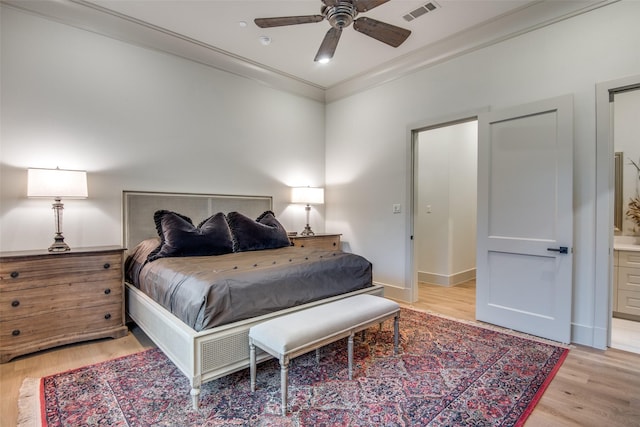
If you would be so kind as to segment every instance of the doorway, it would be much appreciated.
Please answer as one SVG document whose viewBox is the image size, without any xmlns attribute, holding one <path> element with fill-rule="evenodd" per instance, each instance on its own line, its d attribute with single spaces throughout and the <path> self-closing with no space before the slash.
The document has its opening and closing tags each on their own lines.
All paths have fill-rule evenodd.
<svg viewBox="0 0 640 427">
<path fill-rule="evenodd" d="M 572 181 L 573 153 L 573 99 L 570 94 L 493 111 L 482 112 L 473 119 L 477 121 L 477 187 L 476 203 L 468 206 L 477 209 L 477 244 L 470 249 L 477 251 L 476 319 L 493 324 L 561 342 L 569 342 L 571 337 L 571 304 L 573 249 Z M 415 153 L 417 142 L 415 136 L 412 140 L 412 172 L 411 187 L 413 217 L 411 234 L 415 241 L 416 216 L 420 216 L 424 208 L 416 203 L 421 183 L 414 179 L 420 166 Z M 413 279 L 416 284 L 418 263 L 415 248 L 420 244 L 413 240 L 410 247 Z M 445 124 L 419 130 L 428 130 L 454 123 Z M 413 285 L 415 301 L 418 286 Z"/>
<path fill-rule="evenodd" d="M 613 92 L 610 96 L 612 123 L 613 148 L 617 161 L 614 165 L 614 215 L 614 248 L 612 294 L 611 347 L 636 353 L 640 353 L 640 282 L 640 226 L 625 214 L 629 211 L 629 201 L 639 196 L 640 192 L 640 84 L 639 86 Z"/>
<path fill-rule="evenodd" d="M 413 196 L 414 204 L 414 275 L 417 279 L 417 299 L 422 306 L 436 312 L 458 318 L 469 320 L 475 320 L 476 225 L 477 203 L 477 163 L 478 123 L 476 117 L 472 117 L 414 130 L 414 151 Z"/>
<path fill-rule="evenodd" d="M 593 346 L 602 350 L 612 346 L 612 333 L 615 327 L 613 314 L 618 308 L 614 303 L 617 299 L 616 291 L 618 280 L 617 274 L 618 270 L 615 247 L 619 245 L 619 237 L 617 244 L 614 238 L 614 234 L 620 234 L 620 221 L 616 221 L 615 208 L 615 176 L 614 155 L 616 151 L 614 130 L 616 113 L 615 102 L 617 95 L 627 92 L 636 92 L 640 87 L 640 75 L 637 75 L 596 84 L 596 191 L 597 196 L 596 213 L 596 239 L 595 278 L 595 302 L 593 336 Z M 637 133 L 633 145 L 637 147 Z M 614 223 L 619 230 L 614 232 Z M 638 119 L 632 119 L 637 125 Z M 623 158 L 624 153 L 617 157 Z"/>
</svg>

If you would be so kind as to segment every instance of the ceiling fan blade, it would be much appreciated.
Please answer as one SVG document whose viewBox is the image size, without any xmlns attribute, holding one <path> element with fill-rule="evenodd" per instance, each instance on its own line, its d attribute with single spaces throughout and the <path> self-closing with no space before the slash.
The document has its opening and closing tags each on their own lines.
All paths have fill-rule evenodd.
<svg viewBox="0 0 640 427">
<path fill-rule="evenodd" d="M 334 28 L 332 27 L 326 34 L 320 47 L 314 59 L 315 63 L 321 60 L 327 60 L 332 58 L 334 54 L 337 47 L 338 42 L 340 38 L 342 30 L 341 28 Z"/>
<path fill-rule="evenodd" d="M 302 24 L 309 23 L 315 23 L 324 20 L 324 16 L 320 15 L 309 15 L 305 16 L 295 16 L 283 17 L 263 18 L 259 18 L 253 19 L 256 25 L 261 28 L 277 27 L 282 26 Z"/>
<path fill-rule="evenodd" d="M 393 47 L 397 47 L 405 41 L 411 33 L 412 31 L 399 27 L 370 18 L 362 17 L 355 20 L 353 24 L 355 30 L 389 45 Z"/>
<path fill-rule="evenodd" d="M 390 0 L 355 0 L 354 5 L 359 13 L 366 12 L 389 1 Z"/>
</svg>

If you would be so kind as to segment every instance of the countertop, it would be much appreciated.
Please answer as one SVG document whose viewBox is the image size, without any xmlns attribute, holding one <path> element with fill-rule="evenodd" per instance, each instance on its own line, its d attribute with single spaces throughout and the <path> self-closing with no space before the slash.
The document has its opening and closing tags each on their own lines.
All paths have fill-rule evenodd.
<svg viewBox="0 0 640 427">
<path fill-rule="evenodd" d="M 640 237 L 634 236 L 614 236 L 614 250 L 635 251 L 640 252 Z"/>
</svg>

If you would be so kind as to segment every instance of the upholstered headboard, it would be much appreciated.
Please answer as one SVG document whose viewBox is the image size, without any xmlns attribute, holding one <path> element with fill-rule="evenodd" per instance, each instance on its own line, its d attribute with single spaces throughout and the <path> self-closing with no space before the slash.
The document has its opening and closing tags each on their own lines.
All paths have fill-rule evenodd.
<svg viewBox="0 0 640 427">
<path fill-rule="evenodd" d="M 153 217 L 155 211 L 164 209 L 177 212 L 191 218 L 195 224 L 218 212 L 228 213 L 234 211 L 240 212 L 247 216 L 255 218 L 267 210 L 272 210 L 272 196 L 253 196 L 231 195 L 171 193 L 131 191 L 124 190 L 123 195 L 123 212 L 124 236 L 123 243 L 128 250 L 132 249 L 143 240 L 158 236 Z"/>
</svg>

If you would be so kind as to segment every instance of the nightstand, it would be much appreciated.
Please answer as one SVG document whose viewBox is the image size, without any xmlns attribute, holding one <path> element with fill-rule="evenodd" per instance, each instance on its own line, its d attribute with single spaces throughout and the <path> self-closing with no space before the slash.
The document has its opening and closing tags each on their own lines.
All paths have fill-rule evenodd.
<svg viewBox="0 0 640 427">
<path fill-rule="evenodd" d="M 124 323 L 123 248 L 118 246 L 75 248 L 68 252 L 52 253 L 45 250 L 10 252 L 0 252 L 0 363 L 5 363 L 17 356 L 60 345 L 107 337 L 118 338 L 126 335 L 128 330 Z"/>
<path fill-rule="evenodd" d="M 330 250 L 341 250 L 340 242 L 341 234 L 318 233 L 310 236 L 303 236 L 299 235 L 295 236 L 290 236 L 290 240 L 293 246 L 323 249 Z"/>
</svg>

